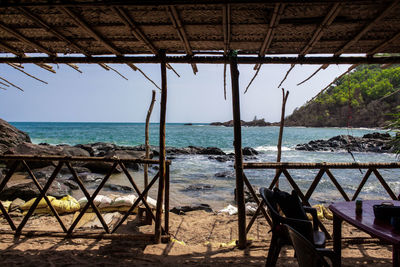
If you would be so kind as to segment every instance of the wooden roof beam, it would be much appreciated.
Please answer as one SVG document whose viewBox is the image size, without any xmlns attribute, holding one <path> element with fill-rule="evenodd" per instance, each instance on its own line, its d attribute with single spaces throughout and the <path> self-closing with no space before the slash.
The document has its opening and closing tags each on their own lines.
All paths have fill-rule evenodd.
<svg viewBox="0 0 400 267">
<path fill-rule="evenodd" d="M 333 22 L 339 13 L 341 8 L 340 3 L 335 3 L 329 8 L 329 12 L 326 15 L 323 20 L 319 25 L 311 38 L 299 54 L 299 57 L 304 56 L 310 52 L 315 45 L 321 38 L 325 29 L 327 29 Z M 295 66 L 293 63 L 282 80 L 278 86 L 278 88 L 280 87 L 287 78 L 289 74 L 294 67 Z"/>
<path fill-rule="evenodd" d="M 399 0 L 395 0 L 376 17 L 366 25 L 364 27 L 361 31 L 357 33 L 357 35 L 338 50 L 334 53 L 334 56 L 340 56 L 343 52 L 344 54 L 345 50 L 352 46 L 361 39 L 362 36 L 367 32 L 378 22 L 390 13 L 396 6 L 400 1 Z M 310 76 L 301 82 L 296 85 L 300 85 L 307 81 L 317 74 L 320 70 L 325 69 L 330 65 L 328 64 L 324 64 L 318 69 Z"/>
<path fill-rule="evenodd" d="M 259 52 L 259 57 L 264 57 L 270 46 L 271 45 L 274 34 L 275 31 L 279 23 L 279 21 L 283 13 L 286 4 L 276 3 L 274 7 L 274 9 L 268 28 L 267 33 L 265 37 Z M 255 65 L 254 70 L 256 70 L 260 68 L 261 66 L 262 65 L 259 64 Z"/>
<path fill-rule="evenodd" d="M 78 26 L 79 27 L 83 29 L 93 38 L 102 44 L 108 50 L 112 53 L 118 57 L 123 57 L 124 55 L 115 47 L 110 43 L 104 39 L 101 35 L 94 30 L 79 16 L 66 7 L 59 7 L 59 10 L 64 14 L 68 16 L 75 21 L 75 22 Z M 151 80 L 147 75 L 132 63 L 126 63 L 126 65 L 127 65 L 135 71 L 139 70 L 140 73 L 147 79 L 151 82 L 159 89 L 161 88 Z M 113 69 L 112 68 L 108 66 L 109 69 Z"/>
<path fill-rule="evenodd" d="M 370 50 L 367 54 L 367 56 L 373 56 L 375 54 L 380 52 L 381 51 L 393 42 L 400 38 L 400 31 L 399 30 L 394 36 L 387 40 L 386 40 L 376 47 Z"/>
<path fill-rule="evenodd" d="M 194 56 L 193 55 L 192 49 L 189 42 L 187 38 L 187 36 L 182 23 L 179 17 L 178 11 L 176 10 L 175 6 L 167 6 L 166 9 L 168 13 L 173 26 L 176 30 L 181 41 L 183 43 L 186 54 L 190 56 Z M 191 64 L 193 71 L 195 75 L 198 71 L 197 67 L 195 63 Z"/>
<path fill-rule="evenodd" d="M 1 29 L 7 32 L 11 35 L 12 35 L 19 40 L 24 43 L 34 48 L 39 51 L 48 55 L 54 57 L 57 55 L 39 44 L 33 41 L 32 41 L 25 37 L 21 34 L 5 25 L 1 22 L 0 23 L 0 29 Z"/>
<path fill-rule="evenodd" d="M 374 19 L 369 23 L 352 39 L 348 42 L 333 55 L 338 56 L 339 56 L 347 50 L 345 49 L 347 49 L 352 46 L 361 39 L 362 36 L 367 32 L 378 22 L 386 16 L 391 12 L 393 11 L 393 10 L 400 1 L 400 0 L 395 0 L 382 12 Z"/>
<path fill-rule="evenodd" d="M 222 14 L 223 18 L 223 26 L 224 44 L 224 55 L 227 55 L 230 49 L 231 28 L 231 11 L 230 6 L 231 5 L 227 4 L 223 6 L 223 10 Z"/>
<path fill-rule="evenodd" d="M 122 7 L 112 7 L 113 11 L 118 15 L 123 22 L 129 29 L 131 33 L 135 38 L 143 43 L 153 54 L 158 55 L 158 49 L 154 45 L 146 36 L 140 29 L 133 20 Z M 166 64 L 167 68 L 173 70 L 174 73 L 179 77 L 181 76 L 174 70 L 170 64 Z"/>
</svg>

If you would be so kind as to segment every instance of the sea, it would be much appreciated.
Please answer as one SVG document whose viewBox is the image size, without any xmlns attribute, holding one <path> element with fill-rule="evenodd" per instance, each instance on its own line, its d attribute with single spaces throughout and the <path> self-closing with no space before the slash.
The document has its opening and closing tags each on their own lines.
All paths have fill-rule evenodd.
<svg viewBox="0 0 400 267">
<path fill-rule="evenodd" d="M 214 159 L 210 159 L 208 155 L 167 155 L 172 162 L 170 172 L 171 206 L 180 206 L 198 203 L 208 204 L 215 210 L 220 209 L 233 202 L 235 183 L 233 161 L 220 162 Z M 66 144 L 71 145 L 104 142 L 125 146 L 133 146 L 144 144 L 145 138 L 145 123 L 135 123 L 37 122 L 10 122 L 16 127 L 28 133 L 33 143 Z M 283 135 L 282 152 L 282 162 L 355 162 L 393 162 L 398 160 L 395 154 L 385 153 L 363 153 L 353 152 L 354 160 L 351 154 L 346 151 L 332 152 L 312 152 L 295 150 L 296 145 L 306 143 L 312 140 L 327 139 L 339 135 L 345 135 L 362 136 L 367 133 L 387 131 L 380 129 L 348 128 L 323 128 L 285 127 Z M 200 146 L 205 147 L 217 147 L 228 153 L 233 153 L 233 127 L 213 126 L 206 123 L 194 123 L 189 125 L 181 123 L 167 123 L 166 128 L 166 145 L 174 147 Z M 276 162 L 279 127 L 271 126 L 269 127 L 242 127 L 242 146 L 255 148 L 259 153 L 255 158 L 246 158 L 246 162 Z M 309 201 L 313 204 L 323 203 L 327 204 L 344 199 L 325 173 Z M 331 170 L 334 175 L 350 198 L 351 198 L 367 170 Z M 372 174 L 362 190 L 359 199 L 391 199 L 376 177 Z M 246 175 L 254 187 L 269 186 L 275 174 L 275 170 L 245 170 Z M 305 194 L 319 170 L 290 170 L 291 175 Z M 400 173 L 398 169 L 385 169 L 379 171 L 397 196 L 400 192 Z M 159 123 L 150 123 L 150 144 L 158 146 Z M 279 185 L 282 190 L 291 191 L 292 189 L 285 177 L 281 176 Z M 114 175 L 113 179 L 118 183 L 129 185 L 123 175 Z M 134 178 L 142 185 L 143 171 L 133 172 Z M 150 168 L 150 176 L 155 174 L 156 170 Z M 155 195 L 154 189 L 149 195 Z"/>
</svg>

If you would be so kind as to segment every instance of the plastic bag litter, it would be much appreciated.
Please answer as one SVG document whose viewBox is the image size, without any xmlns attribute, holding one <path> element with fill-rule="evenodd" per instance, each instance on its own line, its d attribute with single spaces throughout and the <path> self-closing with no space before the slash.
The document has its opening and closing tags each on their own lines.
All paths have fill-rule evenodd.
<svg viewBox="0 0 400 267">
<path fill-rule="evenodd" d="M 48 207 L 46 200 L 43 197 L 39 202 L 35 210 L 35 213 L 42 211 L 42 209 L 47 209 Z M 28 201 L 23 205 L 20 208 L 21 210 L 26 211 L 30 209 L 30 208 L 36 200 L 36 198 L 32 198 L 32 199 Z M 49 196 L 46 197 L 50 200 L 51 203 L 54 199 L 55 201 L 55 197 Z"/>
<path fill-rule="evenodd" d="M 258 204 L 254 202 L 249 202 L 245 204 L 245 208 L 247 216 L 248 215 L 253 215 L 255 214 L 258 207 Z"/>
<path fill-rule="evenodd" d="M 80 209 L 80 205 L 78 201 L 74 198 L 71 196 L 68 195 L 59 200 L 57 199 L 56 199 L 52 201 L 51 202 L 52 205 L 56 210 L 59 214 L 68 213 L 74 212 L 79 210 Z"/>
<path fill-rule="evenodd" d="M 185 246 L 186 245 L 184 241 L 180 241 L 171 237 L 170 240 L 172 242 Z"/>
<path fill-rule="evenodd" d="M 13 201 L 2 201 L 0 202 L 4 205 L 3 206 L 8 213 L 9 209 L 9 208 L 12 202 Z M 2 212 L 0 209 L 0 214 L 2 214 Z"/>
<path fill-rule="evenodd" d="M 333 219 L 333 215 L 331 211 L 322 204 L 318 204 L 311 207 L 315 208 L 317 211 L 317 216 L 319 220 L 328 219 L 328 220 L 332 220 Z M 311 220 L 313 219 L 311 215 L 312 214 L 307 213 L 308 219 Z"/>
<path fill-rule="evenodd" d="M 115 198 L 112 204 L 113 207 L 130 207 L 133 205 L 137 198 L 135 195 L 131 194 L 129 195 L 119 196 Z"/>
<path fill-rule="evenodd" d="M 223 209 L 219 210 L 218 213 L 226 213 L 230 215 L 234 215 L 238 213 L 238 211 L 237 207 L 234 206 L 230 204 L 228 206 Z"/>
<path fill-rule="evenodd" d="M 111 207 L 111 205 L 113 201 L 110 197 L 102 195 L 97 195 L 94 200 L 93 202 L 97 207 L 102 208 L 106 208 Z M 86 205 L 88 201 L 86 197 L 82 197 L 82 198 L 78 200 L 79 203 L 82 208 Z"/>
</svg>

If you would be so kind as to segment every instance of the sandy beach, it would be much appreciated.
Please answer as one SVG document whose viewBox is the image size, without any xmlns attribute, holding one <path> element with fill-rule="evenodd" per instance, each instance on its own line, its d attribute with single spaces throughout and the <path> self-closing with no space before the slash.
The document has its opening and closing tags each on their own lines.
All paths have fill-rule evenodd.
<svg viewBox="0 0 400 267">
<path fill-rule="evenodd" d="M 224 265 L 228 264 L 234 266 L 264 266 L 268 250 L 271 236 L 269 226 L 263 217 L 259 217 L 255 222 L 248 236 L 252 244 L 244 250 L 240 250 L 234 245 L 237 238 L 237 216 L 233 215 L 208 213 L 204 211 L 195 211 L 180 215 L 170 213 L 170 232 L 172 239 L 168 244 L 154 244 L 121 238 L 113 239 L 96 239 L 80 238 L 66 239 L 62 237 L 36 237 L 22 236 L 18 237 L 8 234 L 0 234 L 0 260 L 3 266 L 113 266 L 125 266 L 129 265 L 142 266 L 173 266 L 190 265 L 209 266 Z M 391 246 L 384 244 L 349 225 L 344 222 L 343 226 L 342 259 L 343 266 L 391 266 L 392 257 Z M 61 229 L 53 216 L 35 216 L 28 221 L 27 230 L 58 230 Z M 138 226 L 135 222 L 135 217 L 133 214 L 129 221 L 117 232 L 122 233 L 140 232 L 147 233 L 152 232 L 153 226 Z M 297 266 L 297 261 L 293 256 L 295 251 L 290 247 L 285 247 L 281 252 L 277 266 Z M 1 230 L 9 229 L 3 216 L 0 220 Z M 67 224 L 71 222 L 72 214 L 62 216 L 62 220 Z M 329 232 L 332 232 L 332 222 L 328 220 L 323 220 Z M 328 240 L 327 247 L 332 249 L 332 241 Z M 14 221 L 19 221 L 22 217 L 13 217 Z"/>
</svg>

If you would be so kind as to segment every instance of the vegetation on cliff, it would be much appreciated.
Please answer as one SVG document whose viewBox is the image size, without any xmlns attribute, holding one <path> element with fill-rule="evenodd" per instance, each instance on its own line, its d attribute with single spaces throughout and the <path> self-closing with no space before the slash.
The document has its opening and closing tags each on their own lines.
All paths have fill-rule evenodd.
<svg viewBox="0 0 400 267">
<path fill-rule="evenodd" d="M 355 70 L 339 79 L 322 94 L 312 101 L 295 110 L 286 120 L 286 126 L 307 126 L 322 127 L 326 126 L 341 127 L 349 126 L 356 127 L 384 127 L 391 118 L 391 114 L 396 112 L 396 108 L 400 103 L 400 67 L 398 64 L 382 70 L 379 65 L 359 65 Z"/>
</svg>

